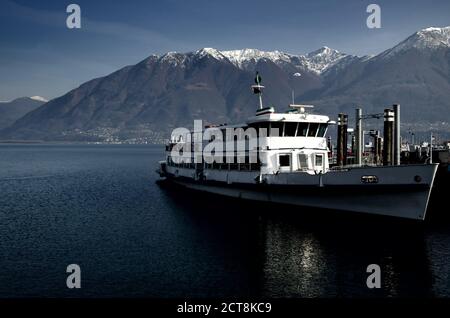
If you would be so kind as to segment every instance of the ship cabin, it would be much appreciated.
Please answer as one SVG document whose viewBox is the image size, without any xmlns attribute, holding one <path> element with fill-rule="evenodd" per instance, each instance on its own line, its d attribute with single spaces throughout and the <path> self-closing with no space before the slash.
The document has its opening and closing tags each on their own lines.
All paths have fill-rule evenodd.
<svg viewBox="0 0 450 318">
<path fill-rule="evenodd" d="M 328 155 L 329 151 L 325 135 L 327 131 L 330 120 L 328 116 L 318 115 L 308 113 L 304 110 L 314 106 L 311 105 L 294 105 L 292 104 L 289 111 L 282 113 L 277 113 L 272 108 L 259 110 L 254 117 L 247 119 L 247 126 L 258 128 L 264 128 L 268 131 L 267 136 L 259 136 L 259 157 L 261 161 L 261 173 L 265 174 L 289 172 L 304 172 L 312 174 L 324 173 L 329 170 L 329 166 Z"/>
<path fill-rule="evenodd" d="M 220 172 L 250 172 L 262 174 L 295 173 L 293 172 L 313 174 L 326 173 L 329 169 L 328 155 L 329 151 L 325 135 L 330 121 L 328 116 L 318 115 L 308 113 L 304 110 L 313 107 L 309 105 L 290 105 L 290 109 L 284 113 L 275 112 L 273 107 L 264 108 L 257 111 L 255 116 L 248 118 L 245 124 L 212 126 L 206 127 L 203 133 L 203 141 L 201 146 L 204 162 L 200 165 L 192 160 L 175 163 L 171 158 L 171 151 L 174 144 L 186 141 L 192 142 L 192 149 L 194 149 L 192 131 L 190 136 L 173 136 L 167 148 L 167 165 L 179 168 L 200 170 L 205 175 L 216 175 Z M 217 153 L 223 153 L 223 158 L 217 158 Z M 233 136 L 227 135 L 229 131 L 234 131 Z M 218 135 L 210 132 L 214 131 L 222 133 Z"/>
</svg>

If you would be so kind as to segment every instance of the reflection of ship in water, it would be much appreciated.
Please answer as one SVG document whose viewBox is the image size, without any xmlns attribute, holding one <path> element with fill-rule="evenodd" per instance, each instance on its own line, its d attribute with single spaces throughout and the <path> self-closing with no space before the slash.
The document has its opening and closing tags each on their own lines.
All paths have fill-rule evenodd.
<svg viewBox="0 0 450 318">
<path fill-rule="evenodd" d="M 419 227 L 415 228 L 399 228 L 400 224 L 389 226 L 385 224 L 367 223 L 363 220 L 356 221 L 349 219 L 341 221 L 336 219 L 331 222 L 321 222 L 319 227 L 316 220 L 306 223 L 304 219 L 269 218 L 264 223 L 264 247 L 265 253 L 263 290 L 266 295 L 272 297 L 299 297 L 402 296 L 429 296 L 432 292 L 431 265 L 428 260 L 423 230 Z M 382 288 L 378 290 L 369 290 L 366 285 L 367 274 L 366 269 L 369 264 L 379 264 L 382 270 Z M 379 226 L 383 226 L 383 234 L 381 237 Z"/>
<path fill-rule="evenodd" d="M 430 261 L 430 271 L 433 279 L 432 290 L 433 297 L 450 297 L 450 266 L 449 262 L 450 256 L 450 222 L 448 220 L 433 224 L 433 229 L 427 233 L 426 240 L 426 244 L 427 256 Z"/>
<path fill-rule="evenodd" d="M 276 205 L 278 213 L 273 213 L 274 205 L 235 200 L 222 200 L 221 196 L 202 194 L 180 188 L 169 187 L 163 192 L 170 196 L 168 200 L 177 205 L 181 212 L 202 234 L 202 240 L 212 241 L 212 250 L 224 260 L 223 268 L 229 273 L 227 277 L 236 288 L 238 295 L 270 297 L 354 297 L 391 296 L 395 297 L 450 296 L 450 267 L 447 261 L 450 256 L 450 221 L 435 224 L 428 222 L 423 224 L 409 223 L 394 219 L 388 221 L 371 216 L 337 215 L 331 213 L 288 215 L 282 212 L 283 206 Z M 378 290 L 366 288 L 366 269 L 369 264 L 378 264 L 381 268 L 382 288 Z M 239 213 L 244 209 L 249 213 Z"/>
<path fill-rule="evenodd" d="M 274 297 L 326 297 L 417 296 L 431 296 L 434 290 L 428 253 L 423 231 L 420 227 L 399 229 L 400 224 L 379 224 L 373 222 L 367 223 L 349 219 L 341 221 L 336 219 L 331 222 L 325 222 L 321 219 L 308 220 L 277 218 L 266 218 L 262 225 L 264 236 L 263 242 L 265 258 L 263 264 L 264 281 L 262 287 L 265 296 Z M 369 264 L 378 264 L 382 271 L 382 288 L 378 290 L 367 289 L 366 282 L 367 276 L 366 269 Z M 382 236 L 380 231 L 383 227 Z"/>
</svg>

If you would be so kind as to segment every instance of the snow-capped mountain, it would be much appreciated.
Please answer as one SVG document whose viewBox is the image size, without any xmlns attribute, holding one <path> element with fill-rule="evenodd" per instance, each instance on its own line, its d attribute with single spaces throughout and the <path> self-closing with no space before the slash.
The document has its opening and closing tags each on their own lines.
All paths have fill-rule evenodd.
<svg viewBox="0 0 450 318">
<path fill-rule="evenodd" d="M 226 51 L 220 52 L 231 61 L 236 66 L 244 69 L 251 63 L 255 63 L 262 59 L 269 60 L 277 64 L 286 63 L 290 63 L 298 67 L 318 74 L 322 73 L 349 55 L 345 54 L 333 49 L 331 49 L 325 46 L 313 52 L 303 55 L 295 55 L 277 51 L 262 51 L 254 49 L 249 49 Z"/>
<path fill-rule="evenodd" d="M 412 49 L 421 50 L 433 50 L 441 48 L 445 49 L 450 47 L 450 27 L 444 27 L 440 28 L 436 27 L 430 27 L 421 30 L 415 33 L 394 47 L 386 51 L 381 54 L 382 57 L 391 57 L 395 55 Z"/>
<path fill-rule="evenodd" d="M 348 55 L 327 47 L 323 47 L 315 51 L 304 55 L 290 54 L 276 50 L 274 51 L 265 51 L 247 48 L 238 50 L 229 50 L 221 51 L 214 48 L 203 48 L 194 52 L 183 53 L 169 52 L 159 57 L 160 61 L 168 63 L 174 66 L 180 65 L 182 66 L 194 59 L 198 59 L 210 57 L 220 61 L 226 60 L 240 69 L 253 71 L 255 64 L 262 60 L 270 61 L 278 65 L 286 64 L 290 64 L 300 69 L 320 74 L 324 72 L 328 69 L 346 58 L 355 56 Z"/>
<path fill-rule="evenodd" d="M 221 51 L 222 55 L 226 57 L 231 63 L 240 68 L 245 69 L 249 63 L 255 63 L 262 59 L 270 60 L 275 63 L 284 62 L 290 63 L 293 56 L 289 54 L 283 52 L 277 51 L 264 51 L 253 49 L 245 48 L 247 49 L 237 50 Z"/>
<path fill-rule="evenodd" d="M 283 63 L 291 63 L 298 67 L 318 74 L 322 73 L 332 66 L 338 63 L 342 59 L 349 56 L 336 50 L 329 48 L 325 46 L 313 52 L 303 55 L 295 55 L 277 51 L 262 51 L 255 49 L 245 49 L 241 50 L 221 51 L 222 55 L 228 58 L 236 66 L 244 69 L 251 63 L 255 63 L 262 59 L 266 59 L 278 64 Z"/>
<path fill-rule="evenodd" d="M 138 64 L 125 67 L 107 76 L 89 81 L 60 97 L 50 101 L 19 119 L 11 126 L 1 131 L 2 139 L 85 140 L 102 140 L 113 131 L 118 139 L 148 136 L 157 133 L 169 133 L 174 127 L 190 127 L 196 118 L 211 123 L 239 122 L 254 114 L 256 102 L 248 87 L 254 80 L 254 70 L 260 71 L 265 86 L 264 103 L 283 111 L 291 101 L 291 94 L 294 90 L 296 100 L 315 105 L 315 111 L 333 116 L 340 112 L 352 113 L 357 105 L 363 107 L 365 113 L 379 113 L 383 108 L 395 103 L 401 103 L 403 124 L 426 125 L 437 121 L 449 123 L 448 112 L 450 108 L 450 84 L 448 77 L 450 70 L 450 50 L 449 39 L 450 27 L 442 28 L 428 28 L 417 32 L 391 49 L 374 56 L 359 57 L 342 53 L 326 47 L 304 55 L 291 54 L 280 51 L 263 51 L 255 49 L 229 50 L 222 51 L 212 48 L 204 48 L 188 53 L 169 52 L 162 55 L 152 55 Z"/>
<path fill-rule="evenodd" d="M 247 48 L 238 50 L 227 50 L 221 51 L 214 48 L 203 48 L 195 52 L 183 53 L 170 52 L 163 55 L 160 59 L 171 63 L 174 65 L 180 65 L 192 58 L 203 58 L 208 56 L 218 60 L 227 60 L 238 68 L 247 70 L 252 69 L 255 64 L 261 60 L 265 60 L 273 62 L 277 64 L 289 63 L 317 74 L 321 74 L 333 67 L 340 64 L 341 68 L 356 59 L 368 60 L 374 56 L 360 57 L 343 53 L 325 46 L 317 50 L 303 55 L 291 54 L 279 51 L 265 51 Z M 379 55 L 385 57 L 392 56 L 400 52 L 406 51 L 412 48 L 419 49 L 425 49 L 446 48 L 450 47 L 450 27 L 439 28 L 435 27 L 429 27 L 415 33 L 391 49 L 384 52 Z"/>
<path fill-rule="evenodd" d="M 338 51 L 325 46 L 321 48 L 304 56 L 299 56 L 304 62 L 307 68 L 319 74 L 322 73 L 346 57 L 350 56 L 349 55 L 342 53 Z"/>
<path fill-rule="evenodd" d="M 193 53 L 188 53 L 188 55 L 192 55 L 198 58 L 202 58 L 206 56 L 210 56 L 218 60 L 221 60 L 226 59 L 226 58 L 222 52 L 214 48 L 203 48 Z"/>
<path fill-rule="evenodd" d="M 427 48 L 440 47 L 450 47 L 450 27 L 439 28 L 437 27 L 431 27 L 422 30 L 416 33 L 405 42 L 409 42 L 413 46 L 417 48 L 422 48 L 429 47 Z M 414 39 L 414 41 L 411 40 Z"/>
</svg>

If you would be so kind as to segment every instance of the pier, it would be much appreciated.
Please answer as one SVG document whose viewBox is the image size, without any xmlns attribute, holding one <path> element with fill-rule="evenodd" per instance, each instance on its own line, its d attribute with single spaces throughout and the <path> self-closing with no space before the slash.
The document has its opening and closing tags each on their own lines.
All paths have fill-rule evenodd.
<svg viewBox="0 0 450 318">
<path fill-rule="evenodd" d="M 401 137 L 400 104 L 393 104 L 391 108 L 387 108 L 381 113 L 363 115 L 363 108 L 356 108 L 355 112 L 354 127 L 349 127 L 347 114 L 342 113 L 338 114 L 336 147 L 330 137 L 327 143 L 330 150 L 329 154 L 330 168 L 335 169 L 342 169 L 346 167 L 365 166 L 382 166 L 409 165 L 433 163 L 439 163 L 430 203 L 441 204 L 446 201 L 447 190 L 450 185 L 450 141 L 443 141 L 437 142 L 431 132 L 429 140 L 417 140 L 416 135 L 410 132 L 411 140 Z M 383 119 L 382 135 L 380 130 L 364 130 L 364 121 L 371 119 Z M 371 137 L 371 143 L 365 144 L 365 136 Z"/>
</svg>

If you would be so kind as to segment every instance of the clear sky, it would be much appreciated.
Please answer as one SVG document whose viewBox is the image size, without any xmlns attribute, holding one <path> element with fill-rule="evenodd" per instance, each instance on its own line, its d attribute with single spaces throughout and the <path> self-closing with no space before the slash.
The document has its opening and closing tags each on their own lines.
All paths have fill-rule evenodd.
<svg viewBox="0 0 450 318">
<path fill-rule="evenodd" d="M 134 64 L 152 54 L 159 54 L 169 51 L 187 52 L 204 47 L 223 49 L 257 48 L 264 50 L 278 50 L 296 54 L 304 54 L 325 45 L 343 52 L 357 55 L 376 54 L 398 43 L 417 30 L 430 26 L 450 26 L 450 0 L 381 1 L 377 0 L 285 0 L 167 0 L 163 1 L 143 0 L 38 0 L 0 0 L 0 100 L 9 100 L 17 97 L 39 95 L 50 99 L 59 96 L 93 78 L 106 75 L 126 65 Z M 66 7 L 72 2 L 81 6 L 82 29 L 68 29 L 66 25 Z M 368 29 L 366 25 L 366 6 L 371 3 L 380 4 L 382 29 Z"/>
</svg>

